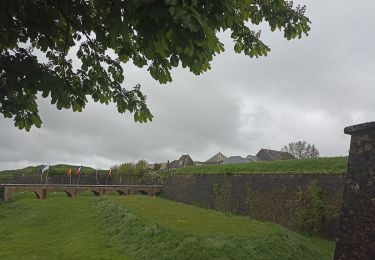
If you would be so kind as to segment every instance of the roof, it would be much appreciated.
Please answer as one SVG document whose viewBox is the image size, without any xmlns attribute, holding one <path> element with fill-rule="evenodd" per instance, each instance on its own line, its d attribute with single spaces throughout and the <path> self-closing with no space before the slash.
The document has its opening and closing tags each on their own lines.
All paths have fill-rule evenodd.
<svg viewBox="0 0 375 260">
<path fill-rule="evenodd" d="M 188 166 L 194 166 L 195 164 L 194 162 L 189 155 L 183 155 L 177 160 L 171 161 L 169 167 L 172 168 L 176 168 Z"/>
<path fill-rule="evenodd" d="M 218 153 L 206 161 L 205 164 L 218 164 L 222 163 L 226 158 L 227 160 L 227 157 L 220 152 Z"/>
<path fill-rule="evenodd" d="M 203 165 L 206 163 L 198 161 L 194 161 L 195 165 Z"/>
<path fill-rule="evenodd" d="M 257 162 L 262 161 L 262 159 L 256 156 L 250 155 L 249 154 L 246 158 L 252 162 Z"/>
<path fill-rule="evenodd" d="M 262 160 L 266 161 L 283 160 L 295 159 L 295 158 L 292 154 L 285 152 L 267 149 L 261 149 L 257 154 L 256 156 Z"/>
<path fill-rule="evenodd" d="M 241 156 L 230 156 L 230 157 L 225 159 L 223 162 L 223 164 L 233 164 L 246 163 L 250 162 L 250 160 L 246 158 L 242 158 Z"/>
</svg>

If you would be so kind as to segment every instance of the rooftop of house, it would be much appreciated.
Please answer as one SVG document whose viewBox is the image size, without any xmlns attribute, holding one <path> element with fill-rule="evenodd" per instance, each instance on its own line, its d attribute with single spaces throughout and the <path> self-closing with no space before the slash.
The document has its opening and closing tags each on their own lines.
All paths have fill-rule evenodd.
<svg viewBox="0 0 375 260">
<path fill-rule="evenodd" d="M 204 163 L 209 164 L 219 164 L 221 163 L 226 159 L 228 158 L 223 154 L 220 152 L 218 153 L 209 159 Z"/>
<path fill-rule="evenodd" d="M 245 163 L 250 162 L 249 159 L 245 158 L 243 158 L 240 156 L 231 156 L 227 158 L 223 161 L 223 164 L 232 164 Z"/>
<path fill-rule="evenodd" d="M 262 160 L 267 161 L 280 160 L 284 160 L 295 159 L 295 158 L 292 154 L 285 152 L 268 149 L 262 149 L 257 153 L 256 157 L 260 158 Z"/>
<path fill-rule="evenodd" d="M 246 158 L 248 159 L 252 162 L 257 162 L 262 161 L 262 159 L 256 156 L 252 155 L 248 155 Z"/>
</svg>

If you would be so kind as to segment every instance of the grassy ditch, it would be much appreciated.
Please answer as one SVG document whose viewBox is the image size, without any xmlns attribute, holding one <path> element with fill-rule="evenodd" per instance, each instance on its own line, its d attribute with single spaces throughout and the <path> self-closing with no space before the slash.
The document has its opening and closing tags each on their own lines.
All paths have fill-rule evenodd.
<svg viewBox="0 0 375 260">
<path fill-rule="evenodd" d="M 11 202 L 0 204 L 0 259 L 256 259 L 332 259 L 334 242 L 316 238 L 306 237 L 275 224 L 256 221 L 246 217 L 241 217 L 147 196 L 116 196 L 94 197 L 89 195 L 75 198 L 68 198 L 62 193 L 53 193 L 45 200 L 37 200 L 29 192 L 14 197 Z"/>
<path fill-rule="evenodd" d="M 122 248 L 138 259 L 280 259 L 332 259 L 334 242 L 316 238 L 306 237 L 275 224 L 256 221 L 246 217 L 242 217 L 169 201 L 157 198 L 134 196 L 114 197 L 109 200 L 103 200 L 97 206 L 96 210 L 106 231 L 111 239 L 111 243 Z"/>
<path fill-rule="evenodd" d="M 275 161 L 261 162 L 238 164 L 214 165 L 210 165 L 194 166 L 179 168 L 174 171 L 176 173 L 198 174 L 239 173 L 303 173 L 343 173 L 347 172 L 346 171 L 348 157 L 323 157 L 321 158 L 317 158 L 298 160 L 291 160 Z"/>
</svg>

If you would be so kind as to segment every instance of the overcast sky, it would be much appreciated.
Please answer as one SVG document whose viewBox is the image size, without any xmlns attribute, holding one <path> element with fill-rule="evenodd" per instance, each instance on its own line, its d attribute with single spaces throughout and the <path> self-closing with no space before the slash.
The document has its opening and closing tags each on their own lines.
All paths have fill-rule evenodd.
<svg viewBox="0 0 375 260">
<path fill-rule="evenodd" d="M 199 76 L 182 69 L 172 70 L 173 83 L 161 86 L 151 78 L 146 69 L 138 69 L 130 64 L 126 66 L 124 88 L 140 83 L 148 98 L 148 104 L 155 117 L 153 122 L 145 124 L 134 123 L 131 114 L 118 114 L 114 105 L 106 106 L 90 102 L 82 114 L 65 110 L 61 112 L 49 104 L 49 100 L 39 100 L 40 112 L 43 122 L 41 130 L 34 128 L 29 132 L 15 128 L 12 119 L 0 118 L 0 169 L 10 169 L 45 163 L 56 163 L 81 164 L 95 167 L 106 168 L 121 162 L 136 161 L 142 158 L 150 162 L 164 162 L 178 158 L 183 154 L 190 154 L 193 160 L 204 161 L 220 151 L 227 156 L 236 155 L 244 156 L 256 154 L 261 148 L 280 149 L 289 142 L 303 140 L 315 144 L 323 156 L 340 156 L 348 154 L 350 137 L 343 134 L 343 128 L 349 125 L 375 120 L 375 38 L 374 34 L 375 22 L 375 1 L 305 1 L 307 8 L 306 14 L 312 21 L 310 35 L 300 40 L 286 41 L 280 32 L 271 33 L 262 29 L 262 39 L 272 50 L 268 57 L 253 59 L 233 52 L 233 44 L 226 33 L 220 36 L 226 47 L 226 52 L 214 58 L 211 70 Z"/>
</svg>

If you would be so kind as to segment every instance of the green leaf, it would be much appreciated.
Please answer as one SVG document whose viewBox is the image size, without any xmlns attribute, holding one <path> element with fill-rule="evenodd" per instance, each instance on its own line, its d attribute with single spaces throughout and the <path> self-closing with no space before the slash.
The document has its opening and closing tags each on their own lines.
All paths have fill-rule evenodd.
<svg viewBox="0 0 375 260">
<path fill-rule="evenodd" d="M 152 1 L 63 1 L 58 5 L 49 4 L 44 0 L 38 1 L 6 1 L 2 6 L 1 26 L 0 67 L 0 88 L 6 96 L 0 99 L 1 113 L 8 118 L 14 118 L 15 126 L 28 131 L 33 125 L 41 127 L 41 119 L 37 113 L 39 104 L 35 102 L 35 95 L 41 92 L 43 99 L 51 95 L 51 103 L 56 105 L 57 109 L 65 108 L 81 112 L 87 103 L 86 96 L 105 104 L 115 102 L 120 113 L 127 111 L 134 113 L 134 120 L 138 122 L 152 121 L 152 116 L 145 103 L 145 97 L 140 93 L 121 89 L 125 76 L 122 68 L 130 59 L 137 66 L 141 68 L 147 65 L 149 72 L 153 78 L 161 83 L 172 82 L 171 69 L 180 65 L 197 75 L 207 71 L 214 56 L 224 51 L 224 45 L 218 39 L 219 33 L 226 30 L 230 31 L 236 53 L 243 53 L 251 57 L 266 56 L 270 48 L 252 34 L 251 25 L 266 21 L 273 32 L 278 29 L 284 32 L 284 37 L 289 40 L 308 35 L 310 20 L 304 14 L 304 8 L 294 8 L 282 0 L 262 1 L 190 1 L 166 0 L 159 3 Z M 76 52 L 77 62 L 74 67 L 67 55 L 72 52 Z M 48 58 L 47 63 L 35 55 L 37 49 Z M 78 64 L 80 69 L 74 70 Z"/>
</svg>

